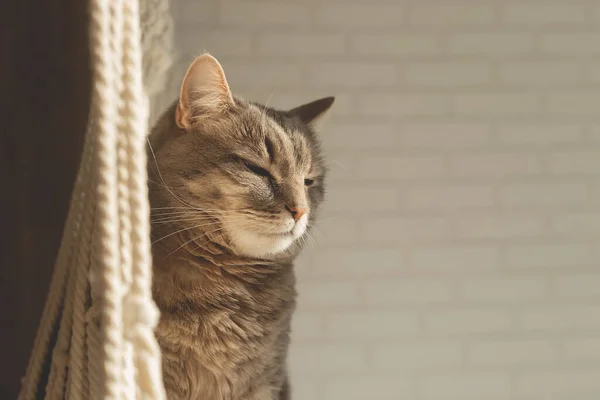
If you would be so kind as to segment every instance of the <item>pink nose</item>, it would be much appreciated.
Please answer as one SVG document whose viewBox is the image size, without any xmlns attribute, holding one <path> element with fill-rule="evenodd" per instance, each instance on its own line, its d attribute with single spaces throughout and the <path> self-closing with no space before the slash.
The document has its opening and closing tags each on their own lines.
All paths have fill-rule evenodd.
<svg viewBox="0 0 600 400">
<path fill-rule="evenodd" d="M 296 222 L 304 215 L 309 211 L 306 207 L 286 207 L 290 213 L 291 213 L 293 218 Z"/>
</svg>

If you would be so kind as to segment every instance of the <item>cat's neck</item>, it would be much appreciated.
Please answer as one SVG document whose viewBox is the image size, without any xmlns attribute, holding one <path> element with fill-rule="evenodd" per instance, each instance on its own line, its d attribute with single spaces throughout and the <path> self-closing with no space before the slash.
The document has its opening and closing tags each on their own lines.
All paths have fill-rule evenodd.
<svg viewBox="0 0 600 400">
<path fill-rule="evenodd" d="M 270 301 L 269 296 L 280 296 L 285 293 L 286 301 L 292 301 L 295 296 L 294 283 L 295 279 L 291 260 L 283 261 L 261 260 L 237 256 L 226 251 L 220 253 L 206 247 L 194 245 L 185 242 L 186 238 L 177 234 L 152 245 L 154 270 L 153 291 L 155 299 L 160 308 L 177 307 L 178 304 L 221 304 L 223 298 L 244 298 L 249 294 L 252 299 L 262 298 L 264 302 Z"/>
</svg>

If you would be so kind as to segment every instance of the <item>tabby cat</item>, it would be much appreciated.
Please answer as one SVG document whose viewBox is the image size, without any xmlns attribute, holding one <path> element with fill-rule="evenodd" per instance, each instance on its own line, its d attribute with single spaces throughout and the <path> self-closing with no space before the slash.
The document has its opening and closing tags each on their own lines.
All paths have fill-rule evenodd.
<svg viewBox="0 0 600 400">
<path fill-rule="evenodd" d="M 292 263 L 304 243 L 318 206 L 324 198 L 325 169 L 314 124 L 333 105 L 334 97 L 323 98 L 287 111 L 281 111 L 233 97 L 221 65 L 213 56 L 204 53 L 193 61 L 182 82 L 179 99 L 162 115 L 149 137 L 149 181 L 152 212 L 152 247 L 154 267 L 153 296 L 161 312 L 161 317 L 155 333 L 162 350 L 164 382 L 169 399 L 226 400 L 282 400 L 291 398 L 286 368 L 286 356 L 289 343 L 290 321 L 295 305 L 295 281 Z"/>
</svg>

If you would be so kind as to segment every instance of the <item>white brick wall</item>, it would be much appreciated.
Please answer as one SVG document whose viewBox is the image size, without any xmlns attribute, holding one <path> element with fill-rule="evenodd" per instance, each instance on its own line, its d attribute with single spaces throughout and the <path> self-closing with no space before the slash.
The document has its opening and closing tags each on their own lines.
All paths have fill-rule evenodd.
<svg viewBox="0 0 600 400">
<path fill-rule="evenodd" d="M 173 0 L 179 55 L 173 74 L 179 79 L 192 56 L 208 49 L 222 61 L 235 92 L 283 108 L 326 95 L 338 96 L 323 136 L 332 169 L 329 198 L 315 234 L 317 242 L 298 264 L 300 303 L 295 319 L 290 361 L 296 400 L 434 400 L 592 400 L 600 395 L 600 156 L 600 4 L 584 0 Z M 166 98 L 176 94 L 175 81 Z"/>
</svg>

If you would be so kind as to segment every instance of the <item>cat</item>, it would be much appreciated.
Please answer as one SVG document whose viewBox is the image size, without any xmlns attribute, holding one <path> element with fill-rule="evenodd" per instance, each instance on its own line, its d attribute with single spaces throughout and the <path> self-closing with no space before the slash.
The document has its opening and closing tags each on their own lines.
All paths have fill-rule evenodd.
<svg viewBox="0 0 600 400">
<path fill-rule="evenodd" d="M 315 125 L 334 103 L 334 97 L 322 98 L 287 111 L 280 111 L 233 96 L 220 63 L 210 54 L 202 54 L 191 63 L 182 82 L 179 99 L 161 116 L 149 136 L 148 169 L 152 225 L 153 297 L 162 315 L 154 332 L 162 351 L 163 378 L 168 399 L 229 400 L 287 400 L 291 398 L 286 363 L 292 313 L 295 307 L 295 280 L 292 263 L 305 242 L 319 205 L 324 199 L 326 170 Z"/>
</svg>

